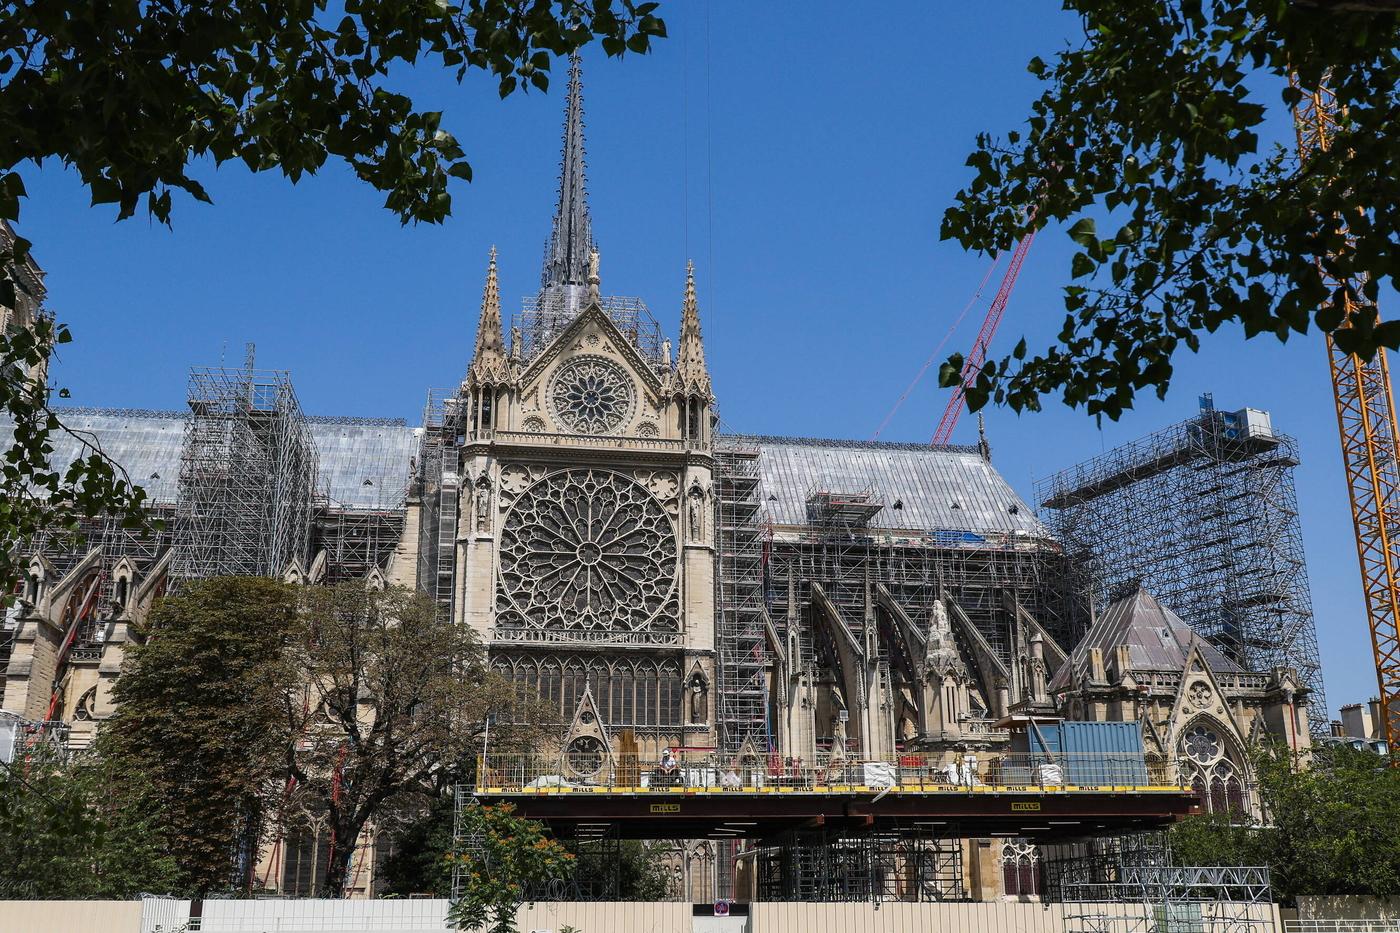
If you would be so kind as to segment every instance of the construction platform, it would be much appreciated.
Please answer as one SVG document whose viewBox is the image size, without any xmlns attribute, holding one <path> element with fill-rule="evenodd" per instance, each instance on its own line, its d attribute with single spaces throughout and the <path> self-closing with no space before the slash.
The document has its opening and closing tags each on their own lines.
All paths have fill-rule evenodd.
<svg viewBox="0 0 1400 933">
<path fill-rule="evenodd" d="M 1172 764 L 1099 755 L 1073 762 L 1061 755 L 1029 761 L 1010 755 L 970 766 L 913 764 L 909 755 L 896 762 L 850 761 L 818 766 L 798 764 L 738 768 L 684 761 L 669 770 L 626 763 L 606 763 L 584 779 L 564 777 L 569 770 L 559 756 L 493 756 L 480 773 L 484 779 L 465 791 L 483 804 L 511 803 L 523 817 L 544 821 L 557 837 L 585 839 L 604 835 L 646 839 L 702 838 L 767 839 L 796 829 L 968 836 L 1013 835 L 1041 839 L 1110 835 L 1161 828 L 1201 810 L 1198 799 Z"/>
</svg>

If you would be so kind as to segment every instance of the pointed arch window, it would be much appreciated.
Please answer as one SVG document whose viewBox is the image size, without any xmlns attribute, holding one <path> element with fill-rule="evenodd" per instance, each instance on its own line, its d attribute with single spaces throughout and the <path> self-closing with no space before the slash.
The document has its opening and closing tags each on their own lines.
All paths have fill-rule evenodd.
<svg viewBox="0 0 1400 933">
<path fill-rule="evenodd" d="M 1009 896 L 1035 896 L 1040 894 L 1041 866 L 1040 854 L 1036 846 L 1027 840 L 1021 839 L 1009 839 L 1003 845 L 1000 860 L 1002 869 L 1004 893 Z"/>
<path fill-rule="evenodd" d="M 1249 808 L 1243 769 L 1231 753 L 1231 747 L 1222 730 L 1216 724 L 1198 720 L 1184 732 L 1179 743 L 1180 752 L 1191 770 L 1191 784 L 1206 810 L 1213 813 L 1248 815 Z"/>
</svg>

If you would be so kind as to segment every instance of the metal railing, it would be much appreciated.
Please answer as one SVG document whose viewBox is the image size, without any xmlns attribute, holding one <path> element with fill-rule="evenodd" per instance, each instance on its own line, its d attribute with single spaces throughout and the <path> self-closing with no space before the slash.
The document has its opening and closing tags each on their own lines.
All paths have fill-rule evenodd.
<svg viewBox="0 0 1400 933">
<path fill-rule="evenodd" d="M 731 755 L 688 751 L 655 761 L 633 756 L 600 756 L 593 750 L 588 755 L 563 753 L 489 754 L 480 762 L 478 787 L 508 793 L 535 793 L 556 790 L 611 790 L 636 793 L 700 791 L 749 792 L 776 790 L 820 792 L 840 788 L 868 788 L 926 792 L 992 789 L 1008 792 L 1024 792 L 1156 788 L 1183 788 L 1186 784 L 1180 762 L 1127 753 L 1010 753 L 981 756 L 966 755 L 954 760 L 943 755 L 903 754 L 893 761 L 841 758 L 810 761 L 772 756 L 757 760 L 737 760 Z"/>
<path fill-rule="evenodd" d="M 1284 933 L 1400 933 L 1400 917 L 1389 919 L 1288 919 L 1284 921 Z"/>
</svg>

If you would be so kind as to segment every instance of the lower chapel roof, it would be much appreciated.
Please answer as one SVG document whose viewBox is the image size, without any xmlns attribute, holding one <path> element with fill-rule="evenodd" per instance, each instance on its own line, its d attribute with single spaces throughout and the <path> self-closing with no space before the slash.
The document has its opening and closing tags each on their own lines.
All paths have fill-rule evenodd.
<svg viewBox="0 0 1400 933">
<path fill-rule="evenodd" d="M 806 525 L 813 494 L 862 495 L 883 506 L 869 522 L 878 528 L 1047 537 L 1051 535 L 1000 474 L 972 447 L 930 447 L 926 445 L 728 434 L 720 439 L 722 445 L 758 451 L 760 503 L 776 525 Z M 308 426 L 319 455 L 321 489 L 335 506 L 350 509 L 394 509 L 402 506 L 419 432 L 401 419 L 312 418 Z M 186 412 L 71 407 L 57 411 L 66 426 L 92 441 L 127 470 L 133 482 L 143 485 L 154 503 L 173 503 L 176 499 Z M 65 465 L 85 452 L 77 439 L 61 434 L 54 437 L 54 466 Z"/>
</svg>

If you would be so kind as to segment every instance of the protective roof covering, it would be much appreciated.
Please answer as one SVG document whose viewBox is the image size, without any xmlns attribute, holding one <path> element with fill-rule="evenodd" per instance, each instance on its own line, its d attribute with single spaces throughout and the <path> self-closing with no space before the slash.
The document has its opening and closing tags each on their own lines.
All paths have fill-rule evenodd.
<svg viewBox="0 0 1400 933">
<path fill-rule="evenodd" d="M 390 509 L 402 507 L 412 458 L 417 448 L 417 431 L 400 419 L 346 419 L 309 417 L 307 424 L 318 452 L 321 478 L 317 490 L 328 495 L 334 505 L 350 509 Z M 177 411 L 69 408 L 56 410 L 64 425 L 89 440 L 127 470 L 133 482 L 144 487 L 155 503 L 172 503 L 177 499 L 181 451 L 188 414 Z M 53 465 L 63 466 L 86 454 L 82 442 L 68 434 L 54 435 Z"/>
<path fill-rule="evenodd" d="M 814 492 L 859 493 L 866 491 L 882 499 L 884 507 L 868 522 L 871 527 L 936 532 L 969 532 L 975 535 L 994 534 L 1052 537 L 1021 498 L 975 447 L 934 447 L 916 444 L 728 434 L 723 440 L 729 445 L 759 449 L 760 498 L 774 525 L 799 525 L 808 523 L 808 499 Z"/>
<path fill-rule="evenodd" d="M 1243 669 L 1213 645 L 1201 638 L 1176 614 L 1162 605 L 1143 588 L 1112 603 L 1098 618 L 1071 654 L 1068 663 L 1061 666 L 1049 686 L 1052 692 L 1071 686 L 1071 673 L 1089 670 L 1088 654 L 1091 648 L 1099 648 L 1106 662 L 1119 644 L 1128 646 L 1131 665 L 1136 671 L 1181 671 L 1185 669 L 1187 655 L 1193 645 L 1199 648 L 1206 663 L 1212 671 L 1240 673 Z"/>
</svg>

